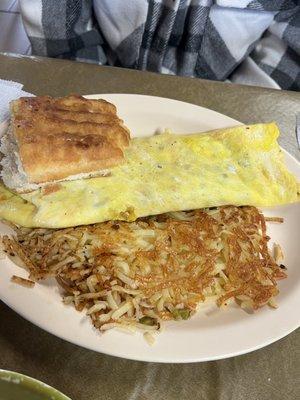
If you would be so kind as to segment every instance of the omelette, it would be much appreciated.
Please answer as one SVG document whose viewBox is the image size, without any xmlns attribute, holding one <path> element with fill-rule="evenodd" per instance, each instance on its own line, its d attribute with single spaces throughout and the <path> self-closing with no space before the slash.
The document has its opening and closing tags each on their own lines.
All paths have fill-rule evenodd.
<svg viewBox="0 0 300 400">
<path fill-rule="evenodd" d="M 124 162 L 110 168 L 109 173 L 105 176 L 56 183 L 28 193 L 15 194 L 3 185 L 0 186 L 0 218 L 4 219 L 25 227 L 36 227 L 59 228 L 90 224 L 113 220 L 132 221 L 140 217 L 159 214 L 172 211 L 196 209 L 226 205 L 275 206 L 299 201 L 299 185 L 294 177 L 285 167 L 283 154 L 277 142 L 279 131 L 275 123 L 234 127 L 200 134 L 179 135 L 168 132 L 150 137 L 131 139 L 129 145 L 124 151 Z"/>
</svg>

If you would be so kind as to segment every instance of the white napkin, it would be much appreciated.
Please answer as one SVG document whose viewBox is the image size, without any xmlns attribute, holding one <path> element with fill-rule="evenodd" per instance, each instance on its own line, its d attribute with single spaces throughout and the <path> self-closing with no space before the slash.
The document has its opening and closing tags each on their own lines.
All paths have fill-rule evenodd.
<svg viewBox="0 0 300 400">
<path fill-rule="evenodd" d="M 9 102 L 23 96 L 34 96 L 33 94 L 26 92 L 22 90 L 23 86 L 23 84 L 17 82 L 5 80 L 0 79 L 0 122 L 1 122 L 8 119 L 9 117 Z"/>
</svg>

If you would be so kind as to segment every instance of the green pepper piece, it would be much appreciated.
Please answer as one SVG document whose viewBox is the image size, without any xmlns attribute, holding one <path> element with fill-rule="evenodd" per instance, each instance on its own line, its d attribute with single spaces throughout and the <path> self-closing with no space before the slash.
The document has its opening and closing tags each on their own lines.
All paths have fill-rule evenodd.
<svg viewBox="0 0 300 400">
<path fill-rule="evenodd" d="M 186 309 L 174 309 L 172 312 L 172 314 L 175 320 L 186 320 L 190 318 L 190 310 Z"/>
<path fill-rule="evenodd" d="M 157 321 L 153 318 L 148 316 L 146 316 L 142 317 L 139 321 L 141 323 L 146 325 L 151 326 L 157 325 Z"/>
</svg>

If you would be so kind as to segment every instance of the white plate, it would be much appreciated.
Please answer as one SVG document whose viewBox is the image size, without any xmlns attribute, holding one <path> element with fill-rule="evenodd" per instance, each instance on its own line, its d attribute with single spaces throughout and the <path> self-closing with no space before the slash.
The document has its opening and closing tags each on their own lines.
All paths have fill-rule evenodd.
<svg viewBox="0 0 300 400">
<path fill-rule="evenodd" d="M 45 330 L 72 343 L 100 352 L 131 359 L 158 362 L 190 362 L 214 360 L 234 356 L 255 350 L 267 345 L 283 337 L 299 327 L 300 291 L 299 243 L 300 208 L 298 204 L 266 210 L 265 214 L 285 217 L 284 225 L 269 224 L 269 232 L 272 240 L 281 244 L 286 255 L 285 262 L 288 268 L 288 279 L 279 282 L 280 293 L 277 299 L 280 308 L 275 310 L 265 307 L 251 316 L 235 306 L 221 311 L 215 306 L 206 306 L 189 321 L 166 323 L 164 332 L 157 336 L 156 344 L 151 348 L 140 334 L 130 334 L 112 331 L 101 334 L 93 328 L 88 317 L 63 304 L 56 284 L 52 282 L 37 284 L 34 289 L 28 289 L 9 282 L 13 273 L 25 277 L 27 273 L 6 259 L 1 261 L 0 270 L 0 296 L 5 303 L 25 318 Z M 121 94 L 89 96 L 91 98 L 104 98 L 116 104 L 119 114 L 124 120 L 134 136 L 153 134 L 158 129 L 169 128 L 178 133 L 197 132 L 237 125 L 239 122 L 210 110 L 190 104 L 163 98 L 146 96 Z M 289 168 L 300 180 L 300 165 L 293 157 L 286 153 L 286 160 Z M 6 228 L 1 224 L 0 233 L 4 233 Z"/>
</svg>

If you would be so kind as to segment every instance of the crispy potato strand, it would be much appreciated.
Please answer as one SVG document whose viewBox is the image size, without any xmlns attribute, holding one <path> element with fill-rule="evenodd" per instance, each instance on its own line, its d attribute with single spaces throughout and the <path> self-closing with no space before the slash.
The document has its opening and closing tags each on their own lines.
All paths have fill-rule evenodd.
<svg viewBox="0 0 300 400">
<path fill-rule="evenodd" d="M 64 303 L 71 304 L 79 311 L 86 310 L 94 326 L 102 330 L 123 326 L 128 329 L 158 330 L 160 320 L 177 319 L 186 319 L 195 313 L 198 304 L 211 298 L 220 306 L 233 299 L 244 308 L 256 309 L 269 303 L 274 308 L 274 298 L 278 293 L 277 280 L 285 278 L 286 274 L 271 255 L 268 249 L 268 237 L 266 231 L 266 218 L 254 207 L 226 206 L 217 208 L 171 213 L 139 219 L 133 223 L 114 221 L 98 224 L 57 230 L 45 229 L 30 229 L 15 227 L 16 235 L 12 238 L 5 236 L 3 242 L 7 252 L 13 252 L 27 267 L 30 279 L 36 281 L 54 276 L 58 283 L 65 291 Z M 282 222 L 280 218 L 267 218 L 271 221 Z"/>
</svg>

